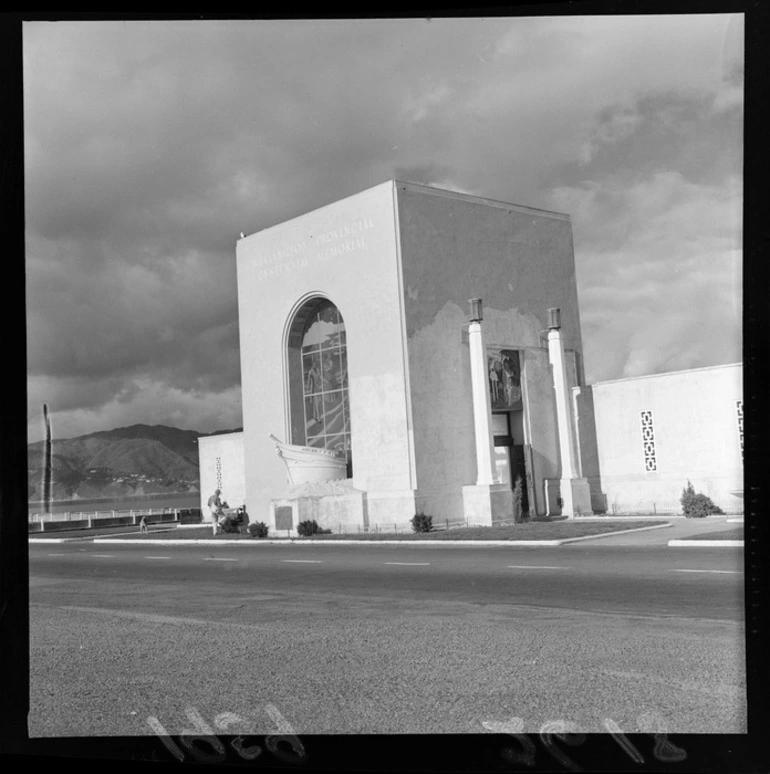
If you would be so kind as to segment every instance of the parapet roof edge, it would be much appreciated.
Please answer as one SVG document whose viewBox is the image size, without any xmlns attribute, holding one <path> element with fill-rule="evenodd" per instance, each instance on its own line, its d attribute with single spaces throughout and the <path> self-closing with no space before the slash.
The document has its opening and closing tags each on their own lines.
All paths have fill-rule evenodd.
<svg viewBox="0 0 770 774">
<path fill-rule="evenodd" d="M 390 178 L 378 184 L 312 209 L 306 211 L 248 234 L 238 240 L 247 239 L 252 236 L 301 218 L 312 213 L 318 212 L 337 203 L 350 199 L 379 187 L 390 185 L 431 195 L 480 203 L 511 211 L 534 214 L 559 220 L 572 221 L 569 214 L 521 205 L 437 187 L 394 178 Z"/>
<path fill-rule="evenodd" d="M 723 364 L 712 366 L 707 366 L 688 369 L 683 369 L 675 371 L 620 378 L 611 380 L 605 380 L 594 382 L 588 386 L 597 386 L 623 382 L 627 382 L 668 376 L 672 376 L 701 371 L 702 371 L 740 367 L 744 366 L 742 362 Z"/>
<path fill-rule="evenodd" d="M 449 198 L 461 199 L 494 206 L 499 208 L 540 215 L 560 220 L 571 221 L 570 214 L 506 202 L 490 198 L 408 181 L 397 179 L 391 180 L 395 185 L 428 194 Z"/>
<path fill-rule="evenodd" d="M 206 440 L 216 438 L 225 438 L 229 436 L 243 435 L 244 431 L 242 430 L 239 430 L 226 433 L 215 433 L 207 435 L 202 435 L 197 437 L 196 441 Z"/>
<path fill-rule="evenodd" d="M 334 205 L 345 201 L 377 188 L 389 185 L 393 186 L 396 182 L 393 178 L 383 182 L 340 198 L 317 207 L 310 209 L 258 230 L 246 235 L 238 240 L 239 242 L 250 237 L 281 226 L 287 224 L 311 214 L 319 212 Z"/>
</svg>

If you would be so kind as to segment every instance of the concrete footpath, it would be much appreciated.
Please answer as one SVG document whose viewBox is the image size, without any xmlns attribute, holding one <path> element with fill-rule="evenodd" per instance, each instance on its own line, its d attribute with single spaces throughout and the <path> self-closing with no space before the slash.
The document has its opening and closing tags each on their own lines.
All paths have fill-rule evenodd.
<svg viewBox="0 0 770 774">
<path fill-rule="evenodd" d="M 744 548 L 744 539 L 736 540 L 732 534 L 739 525 L 733 520 L 729 521 L 725 516 L 718 517 L 708 517 L 704 519 L 683 519 L 687 523 L 679 530 L 668 535 L 669 539 L 667 543 L 668 547 L 711 548 Z M 730 539 L 721 540 L 717 537 L 706 539 L 696 539 L 704 534 L 717 535 L 721 532 L 732 535 Z"/>
<path fill-rule="evenodd" d="M 696 536 L 708 533 L 731 532 L 739 525 L 733 521 L 735 517 L 717 516 L 713 516 L 700 519 L 689 519 L 682 517 L 670 519 L 671 528 L 661 532 L 649 532 L 637 534 L 614 535 L 603 539 L 602 544 L 610 546 L 658 546 L 681 547 L 743 547 L 743 541 L 723 541 L 715 539 L 703 540 L 691 540 Z"/>
</svg>

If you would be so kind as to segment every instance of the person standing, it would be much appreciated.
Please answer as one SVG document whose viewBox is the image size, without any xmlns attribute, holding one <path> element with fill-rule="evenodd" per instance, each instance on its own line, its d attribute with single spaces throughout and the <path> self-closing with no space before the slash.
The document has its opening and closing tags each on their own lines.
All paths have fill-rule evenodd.
<svg viewBox="0 0 770 774">
<path fill-rule="evenodd" d="M 211 515 L 213 535 L 217 534 L 218 519 L 222 514 L 222 501 L 220 497 L 221 493 L 221 490 L 217 488 L 212 496 L 208 500 L 208 505 Z"/>
<path fill-rule="evenodd" d="M 140 534 L 148 534 L 148 529 L 147 524 L 146 515 L 142 515 L 140 522 Z"/>
</svg>

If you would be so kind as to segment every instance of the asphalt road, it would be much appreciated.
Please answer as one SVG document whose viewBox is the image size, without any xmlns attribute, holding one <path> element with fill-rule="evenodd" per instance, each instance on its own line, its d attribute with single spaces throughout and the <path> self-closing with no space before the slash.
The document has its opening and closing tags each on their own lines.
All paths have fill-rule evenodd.
<svg viewBox="0 0 770 774">
<path fill-rule="evenodd" d="M 201 723 L 229 734 L 275 732 L 277 715 L 298 733 L 363 733 L 480 732 L 512 727 L 534 734 L 548 720 L 567 720 L 585 732 L 605 731 L 607 718 L 629 733 L 667 728 L 670 733 L 741 733 L 746 727 L 743 627 L 742 551 L 734 549 L 691 549 L 582 543 L 562 547 L 292 546 L 131 546 L 72 543 L 30 546 L 31 736 L 147 735 L 160 723 L 171 735 L 201 731 Z"/>
</svg>

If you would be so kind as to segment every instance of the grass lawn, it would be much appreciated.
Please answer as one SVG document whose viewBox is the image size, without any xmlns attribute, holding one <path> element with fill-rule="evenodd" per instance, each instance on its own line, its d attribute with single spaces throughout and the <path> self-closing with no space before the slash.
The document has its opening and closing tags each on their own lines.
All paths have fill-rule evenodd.
<svg viewBox="0 0 770 774">
<path fill-rule="evenodd" d="M 537 540 L 545 539 L 555 540 L 601 534 L 614 531 L 665 524 L 666 520 L 652 521 L 630 521 L 625 519 L 621 522 L 615 521 L 582 523 L 571 521 L 549 522 L 537 522 L 499 527 L 480 527 L 458 528 L 418 534 L 402 532 L 396 533 L 362 533 L 321 535 L 292 539 L 298 542 L 349 540 L 353 539 L 367 541 L 396 540 L 402 541 L 415 540 Z M 219 534 L 214 538 L 209 527 L 177 529 L 146 537 L 162 540 L 173 539 L 260 540 L 244 534 Z M 270 534 L 269 538 L 285 539 L 281 534 Z"/>
<path fill-rule="evenodd" d="M 599 522 L 583 523 L 571 521 L 543 522 L 534 522 L 498 527 L 479 527 L 457 528 L 427 533 L 366 533 L 350 535 L 331 534 L 299 539 L 305 541 L 351 539 L 374 540 L 488 540 L 553 540 L 602 534 L 618 530 L 632 529 L 638 527 L 646 527 L 668 523 L 663 519 L 659 521 L 647 521 Z"/>
<path fill-rule="evenodd" d="M 689 536 L 685 539 L 690 540 L 744 540 L 744 529 L 742 525 L 725 531 L 711 532 Z"/>
<path fill-rule="evenodd" d="M 169 530 L 159 531 L 156 534 L 151 528 L 148 535 L 143 536 L 139 534 L 137 526 L 136 533 L 124 536 L 131 539 L 138 538 L 146 539 L 179 540 L 179 539 L 186 540 L 214 539 L 219 540 L 258 540 L 247 534 L 223 534 L 213 535 L 211 526 L 189 527 L 178 529 L 173 524 Z"/>
</svg>

